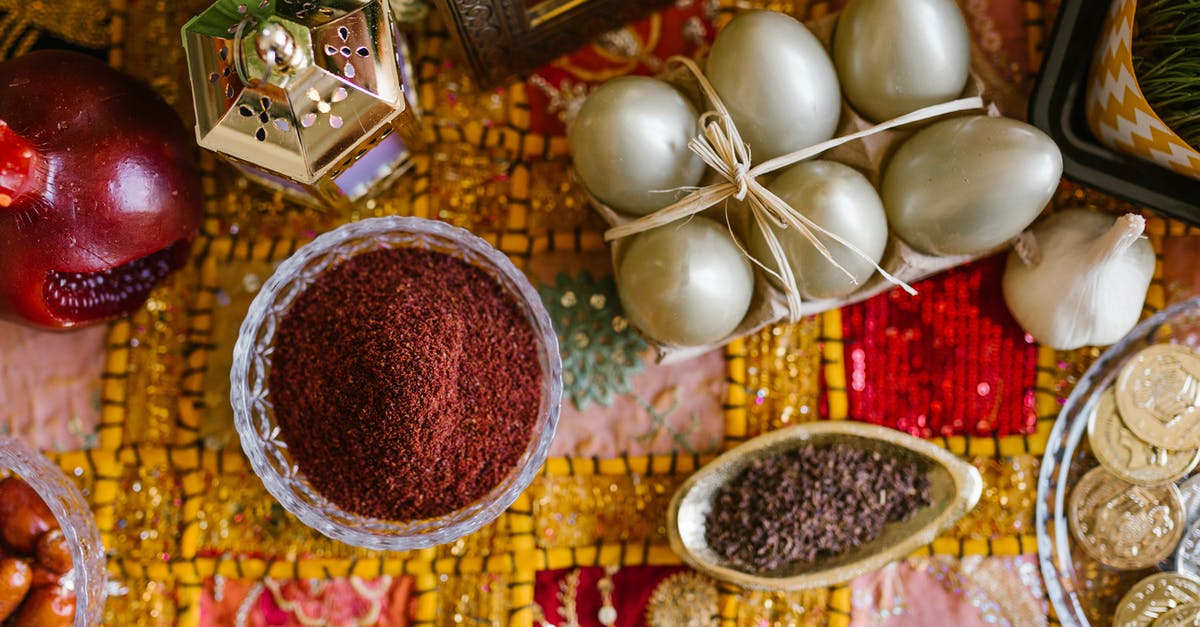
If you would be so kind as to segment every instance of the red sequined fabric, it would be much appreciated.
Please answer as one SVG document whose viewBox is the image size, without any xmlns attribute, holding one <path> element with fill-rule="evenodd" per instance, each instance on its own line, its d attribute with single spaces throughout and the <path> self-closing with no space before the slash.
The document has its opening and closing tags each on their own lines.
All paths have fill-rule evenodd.
<svg viewBox="0 0 1200 627">
<path fill-rule="evenodd" d="M 998 289 L 1004 265 L 1003 254 L 955 269 L 914 286 L 921 296 L 913 298 L 898 289 L 842 310 L 850 418 L 892 427 L 920 437 L 964 435 L 997 436 L 1032 433 L 1037 425 L 1033 401 L 1037 347 L 1013 320 Z"/>
</svg>

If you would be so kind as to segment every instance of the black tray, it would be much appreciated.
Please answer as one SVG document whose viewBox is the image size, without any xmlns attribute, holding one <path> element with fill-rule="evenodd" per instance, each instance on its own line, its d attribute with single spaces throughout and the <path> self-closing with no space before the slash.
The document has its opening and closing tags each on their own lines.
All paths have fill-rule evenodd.
<svg viewBox="0 0 1200 627">
<path fill-rule="evenodd" d="M 1030 103 L 1030 122 L 1050 135 L 1062 151 L 1066 178 L 1196 226 L 1200 226 L 1200 181 L 1178 174 L 1151 162 L 1119 152 L 1099 142 L 1088 127 L 1085 115 L 1085 92 L 1094 49 L 1110 3 L 1096 0 L 1063 0 Z"/>
</svg>

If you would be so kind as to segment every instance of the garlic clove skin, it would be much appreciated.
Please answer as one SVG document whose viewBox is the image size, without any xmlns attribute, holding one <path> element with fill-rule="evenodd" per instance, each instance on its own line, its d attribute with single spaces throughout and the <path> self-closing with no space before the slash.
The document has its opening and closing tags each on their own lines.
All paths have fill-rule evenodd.
<svg viewBox="0 0 1200 627">
<path fill-rule="evenodd" d="M 1070 350 L 1086 346 L 1105 346 L 1116 342 L 1135 326 L 1140 316 L 1155 267 L 1155 252 L 1143 234 L 1145 219 L 1135 214 L 1116 216 L 1083 209 L 1067 209 L 1052 215 L 1026 232 L 1024 242 L 1010 251 L 1002 281 L 1002 290 L 1010 311 L 1020 326 L 1040 343 L 1058 350 Z"/>
</svg>

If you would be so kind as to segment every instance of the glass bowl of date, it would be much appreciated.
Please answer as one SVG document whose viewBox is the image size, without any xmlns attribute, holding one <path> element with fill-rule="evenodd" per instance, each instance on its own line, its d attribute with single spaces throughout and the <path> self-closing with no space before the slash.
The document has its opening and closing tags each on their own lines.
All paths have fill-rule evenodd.
<svg viewBox="0 0 1200 627">
<path fill-rule="evenodd" d="M 0 625 L 73 625 L 83 627 L 100 624 L 107 584 L 104 547 L 92 511 L 80 490 L 51 460 L 14 437 L 0 435 Z"/>
<path fill-rule="evenodd" d="M 382 217 L 350 223 L 315 238 L 282 263 L 257 294 L 240 329 L 231 370 L 231 400 L 236 428 L 252 467 L 270 493 L 304 524 L 338 541 L 370 549 L 392 551 L 427 548 L 471 534 L 500 515 L 532 481 L 547 455 L 560 412 L 562 377 L 558 342 L 549 317 L 534 287 L 503 253 L 468 231 L 437 221 L 411 217 Z"/>
<path fill-rule="evenodd" d="M 1148 317 L 1117 343 L 1106 349 L 1077 381 L 1049 434 L 1039 476 L 1035 518 L 1039 558 L 1048 596 L 1062 625 L 1200 625 L 1200 473 L 1195 472 L 1200 458 L 1200 301 L 1199 297 L 1173 305 Z"/>
<path fill-rule="evenodd" d="M 758 436 L 721 455 L 681 484 L 668 507 L 668 539 L 674 551 L 688 564 L 714 578 L 748 588 L 764 590 L 795 590 L 836 585 L 908 555 L 932 541 L 974 507 L 983 491 L 979 470 L 939 446 L 886 427 L 846 420 L 804 423 Z"/>
</svg>

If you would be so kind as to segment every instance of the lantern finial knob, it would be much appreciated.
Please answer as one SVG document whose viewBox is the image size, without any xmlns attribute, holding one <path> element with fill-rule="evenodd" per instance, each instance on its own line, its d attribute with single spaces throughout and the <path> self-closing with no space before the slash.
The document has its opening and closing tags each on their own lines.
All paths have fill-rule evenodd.
<svg viewBox="0 0 1200 627">
<path fill-rule="evenodd" d="M 255 36 L 255 45 L 259 56 L 270 68 L 285 72 L 290 70 L 296 61 L 297 51 L 295 40 L 290 32 L 281 23 L 270 21 L 258 30 Z"/>
</svg>

